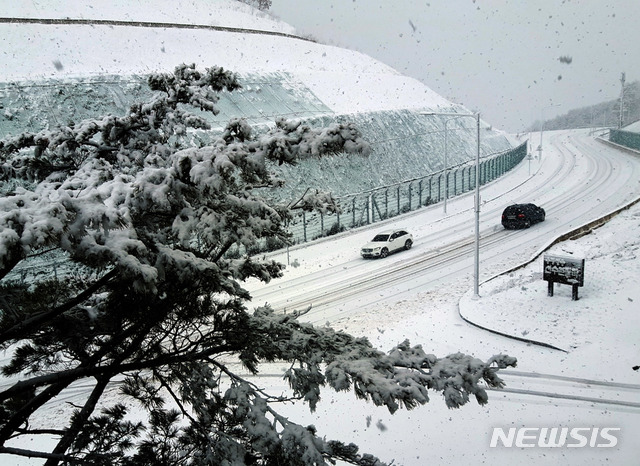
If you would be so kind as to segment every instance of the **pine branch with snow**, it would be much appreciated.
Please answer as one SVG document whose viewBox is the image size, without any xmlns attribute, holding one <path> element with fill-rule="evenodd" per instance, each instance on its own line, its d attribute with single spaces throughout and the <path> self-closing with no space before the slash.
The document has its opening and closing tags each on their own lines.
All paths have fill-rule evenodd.
<svg viewBox="0 0 640 466">
<path fill-rule="evenodd" d="M 501 355 L 484 362 L 464 355 L 437 358 L 406 342 L 385 355 L 364 339 L 298 322 L 298 314 L 281 315 L 266 307 L 249 310 L 250 296 L 241 283 L 251 277 L 267 282 L 282 274 L 283 265 L 265 259 L 228 254 L 233 246 L 249 248 L 268 238 L 288 238 L 285 226 L 292 209 L 330 211 L 338 208 L 330 194 L 313 189 L 287 205 L 270 200 L 264 188 L 277 189 L 282 183 L 271 175 L 270 164 L 294 164 L 300 159 L 344 152 L 367 154 L 370 148 L 353 124 L 335 124 L 326 128 L 313 128 L 300 122 L 280 119 L 267 131 L 259 135 L 242 119 L 232 119 L 217 140 L 204 148 L 189 145 L 189 130 L 209 128 L 200 111 L 215 112 L 219 91 L 239 88 L 234 74 L 216 67 L 200 72 L 192 65 L 181 65 L 172 73 L 151 75 L 148 85 L 157 92 L 151 101 L 133 105 L 125 116 L 107 115 L 0 141 L 1 182 L 9 186 L 0 201 L 0 345 L 11 357 L 2 368 L 2 376 L 20 379 L 0 391 L 0 453 L 44 458 L 48 465 L 67 463 L 139 465 L 146 464 L 280 464 L 319 465 L 341 460 L 356 465 L 382 465 L 371 455 L 361 455 L 355 445 L 323 439 L 313 426 L 301 426 L 277 413 L 277 404 L 301 400 L 315 410 L 323 389 L 352 390 L 357 397 L 394 410 L 426 404 L 429 390 L 442 392 L 449 407 L 460 407 L 473 396 L 483 404 L 487 399 L 483 386 L 502 386 L 496 370 L 515 365 L 515 360 Z M 66 420 L 56 419 L 55 425 L 34 429 L 33 421 L 44 406 L 79 380 L 89 387 Z M 285 361 L 290 367 L 285 376 L 291 391 L 274 397 L 251 381 L 264 362 Z M 6 445 L 12 438 L 29 435 L 56 435 L 60 440 L 51 452 L 24 451 Z M 108 392 L 118 386 L 120 402 L 105 406 Z M 132 402 L 142 409 L 147 418 L 130 420 Z"/>
</svg>

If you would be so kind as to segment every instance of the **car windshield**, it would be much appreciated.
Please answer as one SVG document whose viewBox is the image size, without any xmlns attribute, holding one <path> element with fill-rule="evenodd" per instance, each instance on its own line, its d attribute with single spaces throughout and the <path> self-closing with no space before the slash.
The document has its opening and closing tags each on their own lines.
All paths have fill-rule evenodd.
<svg viewBox="0 0 640 466">
<path fill-rule="evenodd" d="M 372 241 L 375 242 L 384 242 L 388 240 L 389 236 L 388 234 L 379 234 L 375 236 Z"/>
</svg>

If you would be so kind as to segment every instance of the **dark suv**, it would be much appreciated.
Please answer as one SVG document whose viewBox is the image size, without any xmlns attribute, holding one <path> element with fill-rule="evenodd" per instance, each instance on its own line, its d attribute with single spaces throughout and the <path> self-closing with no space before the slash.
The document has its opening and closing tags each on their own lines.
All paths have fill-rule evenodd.
<svg viewBox="0 0 640 466">
<path fill-rule="evenodd" d="M 528 202 L 527 204 L 515 204 L 507 207 L 502 214 L 502 224 L 506 229 L 523 228 L 527 228 L 534 224 L 545 220 L 545 213 L 544 209 Z"/>
</svg>

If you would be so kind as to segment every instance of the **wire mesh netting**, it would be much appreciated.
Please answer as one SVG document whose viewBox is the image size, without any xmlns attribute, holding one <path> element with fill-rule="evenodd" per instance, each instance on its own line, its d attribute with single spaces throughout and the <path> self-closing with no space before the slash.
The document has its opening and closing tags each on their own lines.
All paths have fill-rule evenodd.
<svg viewBox="0 0 640 466">
<path fill-rule="evenodd" d="M 472 161 L 422 177 L 338 198 L 340 214 L 301 213 L 289 224 L 289 231 L 292 236 L 292 244 L 301 243 L 379 221 L 443 201 L 446 193 L 449 198 L 475 189 L 476 167 Z M 520 163 L 527 155 L 527 142 L 513 149 L 481 159 L 479 167 L 479 175 L 480 185 L 488 183 L 503 175 Z"/>
</svg>

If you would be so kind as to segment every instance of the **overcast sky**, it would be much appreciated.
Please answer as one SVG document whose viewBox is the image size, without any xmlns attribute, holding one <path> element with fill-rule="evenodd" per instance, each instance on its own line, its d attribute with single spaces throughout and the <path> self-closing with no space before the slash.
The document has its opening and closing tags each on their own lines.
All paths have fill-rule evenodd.
<svg viewBox="0 0 640 466">
<path fill-rule="evenodd" d="M 622 72 L 626 74 L 627 83 L 640 80 L 640 0 L 442 0 L 420 1 L 398 0 L 272 0 L 271 12 L 306 35 L 325 43 L 360 51 L 381 61 L 406 75 L 416 78 L 446 98 L 481 113 L 483 118 L 494 126 L 512 132 L 522 131 L 542 116 L 546 119 L 582 107 L 619 98 Z"/>
</svg>

